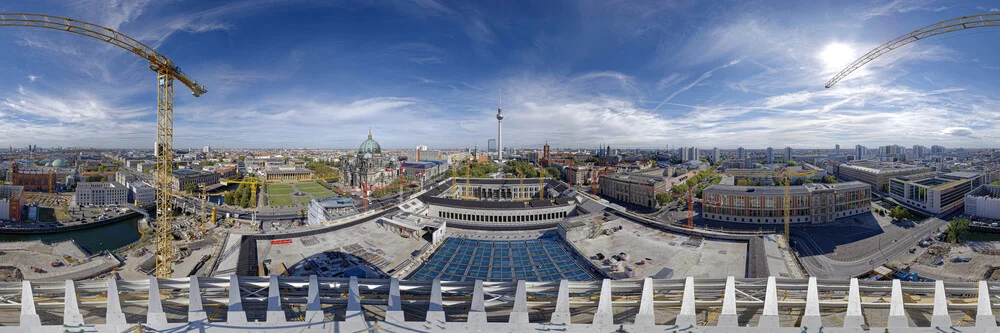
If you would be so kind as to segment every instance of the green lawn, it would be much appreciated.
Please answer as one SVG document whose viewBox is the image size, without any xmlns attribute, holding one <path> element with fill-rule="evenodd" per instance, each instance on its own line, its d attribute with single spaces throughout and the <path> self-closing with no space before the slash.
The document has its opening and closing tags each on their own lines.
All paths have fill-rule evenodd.
<svg viewBox="0 0 1000 333">
<path fill-rule="evenodd" d="M 269 206 L 290 206 L 294 205 L 292 197 L 288 195 L 270 195 Z"/>
<path fill-rule="evenodd" d="M 320 195 L 330 195 L 333 193 L 318 185 L 314 185 L 312 186 L 296 186 L 297 190 L 302 192 L 311 194 L 315 196 Z"/>
<path fill-rule="evenodd" d="M 308 196 L 302 196 L 300 197 L 295 197 L 294 199 L 301 205 L 308 205 L 312 198 Z"/>
<path fill-rule="evenodd" d="M 295 191 L 291 185 L 281 184 L 272 184 L 268 186 L 268 194 L 284 195 L 293 193 Z"/>
</svg>

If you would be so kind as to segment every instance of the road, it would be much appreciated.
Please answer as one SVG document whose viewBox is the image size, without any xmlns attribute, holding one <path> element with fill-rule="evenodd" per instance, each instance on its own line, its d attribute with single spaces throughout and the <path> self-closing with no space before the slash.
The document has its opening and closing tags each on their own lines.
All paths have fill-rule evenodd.
<svg viewBox="0 0 1000 333">
<path fill-rule="evenodd" d="M 796 242 L 794 246 L 799 253 L 801 263 L 804 265 L 809 275 L 819 278 L 848 278 L 858 276 L 872 270 L 873 266 L 888 263 L 917 245 L 919 241 L 933 235 L 938 229 L 947 225 L 947 221 L 936 218 L 931 218 L 917 226 L 905 236 L 894 241 L 886 240 L 882 241 L 881 250 L 873 247 L 871 255 L 852 261 L 840 261 L 834 260 L 822 254 L 817 244 L 813 242 L 811 238 L 794 235 L 790 238 Z"/>
</svg>

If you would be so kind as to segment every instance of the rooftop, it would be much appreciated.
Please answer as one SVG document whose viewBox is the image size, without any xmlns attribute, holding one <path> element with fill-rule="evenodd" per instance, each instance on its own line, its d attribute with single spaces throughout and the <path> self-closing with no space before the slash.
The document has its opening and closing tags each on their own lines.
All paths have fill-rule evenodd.
<svg viewBox="0 0 1000 333">
<path fill-rule="evenodd" d="M 780 186 L 741 186 L 719 185 L 712 185 L 705 189 L 705 191 L 718 192 L 735 195 L 740 194 L 773 195 L 784 195 L 784 187 Z M 806 194 L 810 192 L 831 189 L 835 191 L 842 191 L 866 188 L 870 188 L 870 185 L 857 181 L 851 181 L 841 183 L 825 184 L 815 183 L 796 186 L 789 186 L 790 194 Z"/>
</svg>

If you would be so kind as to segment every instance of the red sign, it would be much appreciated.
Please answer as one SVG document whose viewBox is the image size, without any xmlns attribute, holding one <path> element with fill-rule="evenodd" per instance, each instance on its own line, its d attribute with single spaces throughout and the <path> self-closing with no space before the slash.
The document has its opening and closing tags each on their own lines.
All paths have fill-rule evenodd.
<svg viewBox="0 0 1000 333">
<path fill-rule="evenodd" d="M 292 240 L 290 239 L 280 239 L 278 240 L 273 240 L 271 241 L 271 245 L 292 244 Z"/>
</svg>

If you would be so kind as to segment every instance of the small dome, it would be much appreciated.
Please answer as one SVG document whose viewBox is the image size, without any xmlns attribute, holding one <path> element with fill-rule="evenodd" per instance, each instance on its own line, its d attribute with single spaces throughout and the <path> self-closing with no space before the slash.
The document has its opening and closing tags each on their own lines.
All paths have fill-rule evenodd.
<svg viewBox="0 0 1000 333">
<path fill-rule="evenodd" d="M 52 163 L 53 162 L 48 162 L 44 165 L 47 167 L 49 167 L 53 166 Z"/>
<path fill-rule="evenodd" d="M 377 141 L 373 140 L 371 131 L 369 130 L 368 139 L 361 143 L 359 150 L 359 154 L 365 154 L 369 156 L 372 154 L 381 154 L 381 147 Z"/>
<path fill-rule="evenodd" d="M 56 167 L 66 167 L 69 165 L 62 159 L 57 159 L 52 162 L 51 166 Z"/>
</svg>

